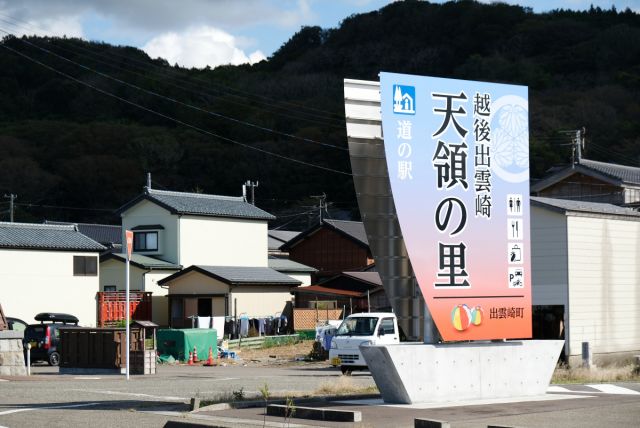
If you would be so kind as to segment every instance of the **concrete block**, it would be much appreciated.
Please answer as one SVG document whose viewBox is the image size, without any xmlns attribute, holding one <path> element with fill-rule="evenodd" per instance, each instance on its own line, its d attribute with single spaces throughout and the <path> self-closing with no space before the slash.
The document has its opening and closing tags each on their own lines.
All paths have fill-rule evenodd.
<svg viewBox="0 0 640 428">
<path fill-rule="evenodd" d="M 20 343 L 21 342 L 23 337 L 23 332 L 21 331 L 9 330 L 2 330 L 4 331 L 0 331 L 0 340 L 7 339 L 20 339 Z"/>
<path fill-rule="evenodd" d="M 201 399 L 198 397 L 192 397 L 190 401 L 190 402 L 191 412 L 200 408 Z"/>
<path fill-rule="evenodd" d="M 179 421 L 167 421 L 163 427 L 164 428 L 223 428 L 218 425 L 212 425 L 208 423 L 185 422 Z"/>
<path fill-rule="evenodd" d="M 487 428 L 519 428 L 518 426 L 514 426 L 508 425 L 510 426 L 504 425 L 488 425 Z"/>
<path fill-rule="evenodd" d="M 0 331 L 0 375 L 11 376 L 21 376 L 26 375 L 26 369 L 24 360 L 24 356 L 22 348 L 22 332 L 10 331 Z"/>
<path fill-rule="evenodd" d="M 361 422 L 362 416 L 360 411 L 329 409 L 323 408 L 303 407 L 295 406 L 295 412 L 292 417 L 313 420 L 341 422 Z M 267 415 L 271 416 L 284 417 L 287 411 L 289 410 L 286 405 L 271 404 L 267 406 Z"/>
<path fill-rule="evenodd" d="M 450 428 L 450 424 L 448 422 L 436 420 L 420 419 L 418 419 L 418 418 L 414 420 L 414 428 Z"/>
<path fill-rule="evenodd" d="M 548 386 L 564 341 L 553 341 L 525 340 L 527 341 L 483 342 L 440 344 L 407 343 L 395 345 L 369 345 L 359 347 L 385 402 L 407 404 L 427 402 L 454 402 L 462 400 L 474 400 L 544 395 Z"/>
</svg>

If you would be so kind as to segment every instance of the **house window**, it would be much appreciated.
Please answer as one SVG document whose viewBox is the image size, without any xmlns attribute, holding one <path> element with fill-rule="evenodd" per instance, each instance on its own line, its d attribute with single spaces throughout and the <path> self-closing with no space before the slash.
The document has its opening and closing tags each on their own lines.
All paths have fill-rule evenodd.
<svg viewBox="0 0 640 428">
<path fill-rule="evenodd" d="M 116 285 L 105 285 L 103 289 L 104 292 L 115 292 L 117 290 Z"/>
<path fill-rule="evenodd" d="M 134 235 L 134 251 L 154 251 L 158 250 L 158 232 L 135 232 Z"/>
<path fill-rule="evenodd" d="M 97 256 L 73 256 L 73 272 L 74 276 L 98 276 L 97 267 Z"/>
</svg>

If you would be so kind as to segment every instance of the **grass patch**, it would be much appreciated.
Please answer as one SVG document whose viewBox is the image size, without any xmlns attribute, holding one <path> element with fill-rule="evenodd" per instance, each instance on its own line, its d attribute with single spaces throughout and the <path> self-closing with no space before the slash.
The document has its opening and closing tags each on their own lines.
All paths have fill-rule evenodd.
<svg viewBox="0 0 640 428">
<path fill-rule="evenodd" d="M 342 376 L 336 381 L 324 382 L 312 393 L 315 395 L 346 395 L 369 394 L 373 394 L 379 392 L 376 386 L 372 386 L 364 387 L 355 385 L 351 376 Z"/>
<path fill-rule="evenodd" d="M 556 368 L 552 377 L 551 383 L 556 384 L 587 383 L 621 382 L 630 381 L 640 381 L 640 376 L 635 365 L 630 364 L 622 366 L 614 366 L 598 367 L 590 369 L 579 367 L 569 367 L 565 365 L 561 365 Z"/>
<path fill-rule="evenodd" d="M 201 407 L 222 403 L 236 403 L 246 401 L 261 401 L 270 403 L 274 401 L 291 399 L 310 398 L 330 395 L 343 396 L 369 394 L 378 394 L 379 392 L 376 386 L 372 386 L 364 387 L 355 385 L 351 377 L 347 376 L 342 376 L 336 381 L 326 382 L 321 384 L 317 389 L 311 392 L 287 392 L 283 391 L 276 393 L 269 392 L 267 385 L 263 386 L 258 394 L 245 394 L 242 388 L 238 391 L 226 392 L 220 394 L 212 397 L 202 398 L 200 406 Z"/>
<path fill-rule="evenodd" d="M 267 337 L 262 344 L 261 348 L 264 349 L 276 347 L 294 345 L 303 341 L 296 337 L 275 337 Z"/>
</svg>

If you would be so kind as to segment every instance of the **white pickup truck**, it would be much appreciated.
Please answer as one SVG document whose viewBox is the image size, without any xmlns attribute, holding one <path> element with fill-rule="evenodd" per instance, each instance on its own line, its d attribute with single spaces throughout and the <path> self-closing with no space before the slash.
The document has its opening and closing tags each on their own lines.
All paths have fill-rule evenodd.
<svg viewBox="0 0 640 428">
<path fill-rule="evenodd" d="M 400 336 L 396 316 L 392 313 L 382 313 L 363 313 L 353 314 L 346 318 L 338 328 L 334 337 L 331 342 L 331 347 L 329 353 L 330 362 L 332 366 L 339 366 L 343 374 L 349 374 L 354 370 L 367 369 L 366 363 L 359 349 L 360 344 L 396 344 L 400 342 Z"/>
</svg>

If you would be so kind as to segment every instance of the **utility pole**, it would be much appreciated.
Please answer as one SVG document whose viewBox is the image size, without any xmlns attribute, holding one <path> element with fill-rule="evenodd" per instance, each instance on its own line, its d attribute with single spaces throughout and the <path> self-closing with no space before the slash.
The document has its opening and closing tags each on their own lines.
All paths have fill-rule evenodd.
<svg viewBox="0 0 640 428">
<path fill-rule="evenodd" d="M 572 165 L 579 164 L 582 158 L 583 151 L 585 147 L 586 142 L 585 141 L 586 128 L 582 127 L 581 129 L 574 130 L 558 131 L 563 134 L 573 135 L 571 143 L 562 145 L 572 145 Z"/>
<path fill-rule="evenodd" d="M 247 180 L 245 184 L 243 186 L 243 195 L 245 199 L 246 200 L 247 200 L 247 196 L 246 191 L 247 188 L 251 188 L 251 198 L 250 203 L 255 206 L 255 188 L 259 187 L 259 183 L 258 181 L 254 182 Z"/>
<path fill-rule="evenodd" d="M 322 223 L 323 219 L 323 211 L 326 207 L 326 193 L 325 195 L 324 191 L 322 195 L 311 196 L 311 198 L 318 199 L 319 205 L 318 204 L 319 214 L 319 222 Z"/>
<path fill-rule="evenodd" d="M 14 202 L 16 198 L 17 200 L 17 195 L 11 193 L 10 195 L 5 194 L 4 197 L 10 200 L 10 209 L 9 207 L 10 215 L 10 222 L 13 223 L 14 221 Z"/>
</svg>

